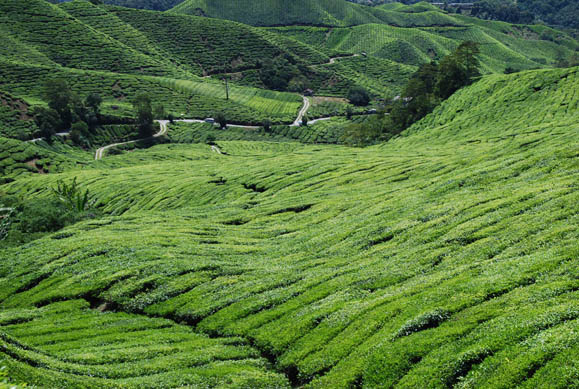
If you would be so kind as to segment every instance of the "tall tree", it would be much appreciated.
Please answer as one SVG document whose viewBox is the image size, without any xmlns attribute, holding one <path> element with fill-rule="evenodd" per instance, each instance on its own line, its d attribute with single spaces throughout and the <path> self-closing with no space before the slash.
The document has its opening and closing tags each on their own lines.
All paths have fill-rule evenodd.
<svg viewBox="0 0 579 389">
<path fill-rule="evenodd" d="M 73 93 L 66 81 L 62 79 L 53 79 L 47 81 L 44 87 L 44 98 L 48 103 L 49 107 L 57 112 L 61 120 L 61 124 L 63 128 L 69 128 L 72 123 L 72 117 L 71 104 L 74 98 Z"/>
<path fill-rule="evenodd" d="M 151 99 L 148 95 L 144 94 L 138 95 L 133 103 L 134 113 L 135 111 L 136 120 L 140 137 L 145 138 L 153 136 L 153 122 L 154 120 L 152 110 L 152 104 Z"/>
<path fill-rule="evenodd" d="M 58 130 L 62 128 L 62 123 L 59 115 L 57 111 L 51 108 L 37 107 L 34 113 L 34 119 L 37 125 L 40 130 L 41 137 L 46 138 L 50 143 L 52 136 L 55 135 Z"/>
<path fill-rule="evenodd" d="M 480 52 L 480 44 L 468 41 L 462 43 L 452 54 L 447 56 L 440 62 L 435 92 L 439 98 L 446 99 L 459 89 L 463 87 L 471 84 L 476 77 L 480 76 L 478 55 Z"/>
</svg>

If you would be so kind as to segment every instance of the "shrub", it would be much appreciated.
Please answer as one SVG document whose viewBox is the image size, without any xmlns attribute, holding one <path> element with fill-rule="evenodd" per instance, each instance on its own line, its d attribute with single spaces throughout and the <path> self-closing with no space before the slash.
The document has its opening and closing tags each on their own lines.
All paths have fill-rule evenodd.
<svg viewBox="0 0 579 389">
<path fill-rule="evenodd" d="M 31 203 L 24 204 L 19 207 L 19 222 L 18 229 L 25 233 L 54 232 L 64 227 L 73 220 L 73 215 L 58 201 L 53 199 L 42 203 Z"/>
<path fill-rule="evenodd" d="M 212 134 L 208 134 L 205 138 L 205 143 L 209 145 L 214 145 L 216 140 L 216 137 Z"/>
<path fill-rule="evenodd" d="M 80 121 L 73 124 L 71 130 L 70 135 L 72 140 L 75 144 L 83 146 L 87 146 L 86 136 L 88 135 L 89 129 L 88 125 L 84 121 Z"/>
<path fill-rule="evenodd" d="M 215 115 L 215 121 L 218 125 L 219 123 L 220 128 L 223 129 L 227 127 L 227 120 L 224 113 L 220 112 Z"/>
<path fill-rule="evenodd" d="M 269 133 L 271 130 L 271 126 L 272 124 L 270 120 L 268 119 L 267 119 L 263 121 L 263 127 L 264 131 Z"/>
<path fill-rule="evenodd" d="M 57 183 L 57 187 L 52 189 L 53 192 L 64 207 L 73 212 L 78 213 L 82 213 L 90 209 L 94 201 L 90 201 L 89 190 L 87 189 L 83 192 L 78 186 L 76 176 L 71 183 L 67 184 L 60 179 Z"/>
<path fill-rule="evenodd" d="M 354 112 L 353 111 L 351 107 L 349 105 L 346 110 L 346 116 L 348 120 L 351 120 Z"/>
<path fill-rule="evenodd" d="M 151 137 L 153 134 L 153 120 L 154 122 L 151 99 L 147 94 L 141 94 L 134 100 L 133 106 L 135 113 L 140 136 L 143 138 Z"/>
<path fill-rule="evenodd" d="M 48 140 L 50 140 L 56 133 L 60 129 L 62 125 L 59 114 L 53 109 L 41 107 L 36 107 L 34 111 L 34 119 L 37 125 L 40 130 L 40 135 Z"/>
<path fill-rule="evenodd" d="M 362 87 L 353 87 L 348 93 L 348 100 L 353 104 L 357 106 L 366 106 L 369 104 L 370 100 L 369 94 L 368 94 L 367 90 Z"/>
</svg>

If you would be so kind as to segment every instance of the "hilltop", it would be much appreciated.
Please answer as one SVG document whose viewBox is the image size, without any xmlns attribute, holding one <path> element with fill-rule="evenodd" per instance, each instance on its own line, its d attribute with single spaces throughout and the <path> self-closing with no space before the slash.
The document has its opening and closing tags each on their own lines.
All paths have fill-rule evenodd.
<svg viewBox="0 0 579 389">
<path fill-rule="evenodd" d="M 289 79 L 278 89 L 298 93 L 310 88 L 322 95 L 344 98 L 355 85 L 366 87 L 377 100 L 396 96 L 417 65 L 433 60 L 439 60 L 457 47 L 465 36 L 481 44 L 483 70 L 487 73 L 502 73 L 505 68 L 526 69 L 553 65 L 559 58 L 569 58 L 578 47 L 577 41 L 561 32 L 538 26 L 518 26 L 447 14 L 424 7 L 364 7 L 347 2 L 333 3 L 359 10 L 346 13 L 354 18 L 371 10 L 378 18 L 360 18 L 362 24 L 349 27 L 306 27 L 258 28 L 237 22 L 172 13 L 163 13 L 103 5 L 97 6 L 82 0 L 53 5 L 41 0 L 7 0 L 0 5 L 0 24 L 6 43 L 0 50 L 0 76 L 3 80 L 2 91 L 32 107 L 41 103 L 42 80 L 48 73 L 66 79 L 76 92 L 85 95 L 96 90 L 105 97 L 104 109 L 107 114 L 126 116 L 131 114 L 131 101 L 139 93 L 148 92 L 158 97 L 175 116 L 203 118 L 224 110 L 231 121 L 256 125 L 268 118 L 275 123 L 290 122 L 295 119 L 301 100 L 300 96 L 257 91 L 271 86 L 264 81 L 264 64 L 272 60 L 281 61 L 280 74 L 290 74 Z M 234 84 L 235 98 L 226 102 L 224 86 L 219 79 L 227 76 Z M 319 113 L 344 112 L 347 104 L 339 104 Z M 267 101 L 280 100 L 279 104 L 264 104 L 262 97 Z M 546 34 L 551 40 L 538 39 Z M 33 128 L 25 131 L 32 136 Z"/>
<path fill-rule="evenodd" d="M 578 321 L 577 300 L 577 176 L 579 67 L 487 76 L 451 97 L 432 113 L 393 141 L 365 149 L 288 143 L 217 141 L 220 155 L 207 145 L 161 145 L 62 170 L 63 174 L 22 177 L 0 188 L 6 193 L 41 203 L 57 180 L 77 177 L 96 199 L 103 217 L 78 223 L 21 247 L 0 250 L 0 284 L 2 352 L 14 380 L 49 386 L 88 387 L 140 386 L 314 387 L 391 386 L 507 386 L 567 388 L 577 384 Z"/>
</svg>

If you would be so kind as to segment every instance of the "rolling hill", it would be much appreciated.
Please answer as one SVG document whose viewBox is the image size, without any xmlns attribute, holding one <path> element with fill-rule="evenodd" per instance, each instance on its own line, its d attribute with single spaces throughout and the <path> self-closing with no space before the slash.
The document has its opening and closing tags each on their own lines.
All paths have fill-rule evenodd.
<svg viewBox="0 0 579 389">
<path fill-rule="evenodd" d="M 0 352 L 12 379 L 37 385 L 67 387 L 297 387 L 529 387 L 570 388 L 578 383 L 579 322 L 577 268 L 578 141 L 579 68 L 528 71 L 510 75 L 489 75 L 451 97 L 426 118 L 389 143 L 364 149 L 291 143 L 216 141 L 220 154 L 207 145 L 161 145 L 66 169 L 59 175 L 28 175 L 0 187 L 1 192 L 37 202 L 45 200 L 56 180 L 76 178 L 90 190 L 105 216 L 76 224 L 24 246 L 0 250 Z"/>
<path fill-rule="evenodd" d="M 313 27 L 301 26 L 273 28 L 272 30 L 308 44 L 325 53 L 340 53 L 344 54 L 365 52 L 370 56 L 386 59 L 408 65 L 417 65 L 433 60 L 439 60 L 459 45 L 463 40 L 477 41 L 481 46 L 481 62 L 486 72 L 501 73 L 507 65 L 519 69 L 527 69 L 551 65 L 559 58 L 566 58 L 572 56 L 579 46 L 576 40 L 564 33 L 542 26 L 533 26 L 513 25 L 501 22 L 482 21 L 468 17 L 455 17 L 463 26 L 442 27 L 434 26 L 412 28 L 378 24 L 372 24 L 343 28 Z M 539 39 L 543 31 L 557 36 L 556 42 Z"/>
<path fill-rule="evenodd" d="M 105 113 L 126 116 L 131 114 L 131 100 L 139 93 L 150 92 L 177 116 L 203 118 L 224 110 L 229 119 L 239 123 L 258 124 L 269 118 L 275 123 L 292 122 L 299 108 L 300 98 L 296 95 L 278 94 L 256 90 L 266 88 L 259 74 L 264 62 L 273 58 L 286 58 L 300 68 L 300 77 L 320 95 L 345 97 L 349 89 L 357 85 L 365 86 L 376 98 L 389 98 L 397 94 L 417 65 L 446 55 L 466 37 L 482 44 L 484 72 L 501 73 L 507 67 L 522 69 L 550 66 L 560 58 L 570 57 L 577 48 L 577 42 L 565 34 L 545 27 L 519 26 L 455 16 L 417 7 L 364 7 L 346 2 L 334 2 L 339 20 L 349 20 L 343 13 L 359 19 L 360 23 L 374 22 L 350 27 L 300 27 L 258 28 L 236 22 L 180 14 L 176 12 L 165 13 L 94 4 L 80 0 L 54 5 L 42 0 L 8 0 L 0 4 L 0 30 L 5 38 L 5 44 L 0 50 L 0 77 L 4 80 L 0 90 L 30 106 L 42 104 L 41 86 L 48 74 L 66 79 L 81 96 L 95 91 L 105 96 Z M 224 86 L 216 79 L 227 76 L 233 81 L 233 99 L 224 100 Z M 13 119 L 8 123 L 8 112 L 3 118 L 3 136 L 16 136 Z M 32 137 L 36 129 L 23 122 L 28 138 Z M 538 39 L 546 33 L 553 37 L 552 41 Z M 361 19 L 370 9 L 374 17 Z M 316 3 L 318 11 L 323 10 L 323 3 Z"/>
<path fill-rule="evenodd" d="M 223 19 L 232 20 L 251 25 L 260 26 L 293 25 L 325 25 L 338 26 L 380 22 L 372 13 L 372 8 L 365 7 L 342 0 L 298 0 L 289 2 L 281 0 L 262 0 L 258 1 L 246 0 L 239 1 L 230 0 L 207 1 L 203 0 L 186 0 L 168 11 L 174 13 L 181 13 Z"/>
</svg>

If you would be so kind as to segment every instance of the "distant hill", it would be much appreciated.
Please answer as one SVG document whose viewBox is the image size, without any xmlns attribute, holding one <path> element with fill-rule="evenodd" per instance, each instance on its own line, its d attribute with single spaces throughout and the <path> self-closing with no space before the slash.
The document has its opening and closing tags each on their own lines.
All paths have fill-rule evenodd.
<svg viewBox="0 0 579 389">
<path fill-rule="evenodd" d="M 163 11 L 167 10 L 172 8 L 184 0 L 104 0 L 103 2 L 107 4 L 115 5 L 139 9 L 145 9 Z"/>
<path fill-rule="evenodd" d="M 139 9 L 146 9 L 151 10 L 164 11 L 169 9 L 175 6 L 184 0 L 99 0 L 103 2 L 101 3 L 120 6 Z M 47 1 L 55 4 L 74 1 L 72 0 L 47 0 Z"/>
<path fill-rule="evenodd" d="M 373 14 L 373 9 L 348 2 L 344 0 L 295 0 L 291 1 L 279 0 L 264 0 L 260 1 L 250 0 L 217 0 L 213 1 L 197 0 L 187 0 L 173 8 L 170 12 L 212 17 L 231 20 L 257 26 L 273 26 L 302 24 L 303 25 L 318 25 L 337 26 L 354 25 L 368 23 L 378 23 L 382 21 Z"/>
<path fill-rule="evenodd" d="M 444 57 L 466 39 L 481 43 L 481 61 L 484 73 L 502 73 L 507 67 L 517 70 L 554 66 L 560 58 L 570 58 L 577 49 L 578 42 L 565 33 L 542 26 L 521 26 L 444 13 L 424 4 L 410 5 L 390 4 L 374 7 L 365 7 L 343 1 L 336 2 L 305 0 L 300 4 L 311 7 L 311 13 L 270 1 L 269 5 L 279 7 L 262 9 L 277 12 L 283 9 L 296 11 L 283 16 L 315 24 L 357 24 L 352 26 L 309 26 L 257 27 L 233 21 L 182 14 L 176 11 L 160 12 L 105 5 L 95 5 L 88 1 L 78 0 L 55 5 L 42 0 L 5 0 L 0 3 L 0 33 L 4 39 L 0 49 L 0 93 L 31 107 L 42 103 L 42 84 L 50 77 L 63 77 L 81 95 L 98 91 L 105 99 L 104 109 L 108 114 L 131 115 L 131 99 L 139 93 L 148 92 L 164 102 L 174 114 L 203 118 L 222 110 L 235 122 L 258 124 L 268 117 L 276 124 L 293 120 L 302 100 L 297 94 L 310 87 L 319 96 L 345 97 L 352 86 L 363 86 L 373 95 L 374 101 L 395 96 L 419 64 Z M 6 104 L 0 117 L 1 134 L 10 137 L 31 137 L 36 128 L 29 122 L 20 124 L 18 111 Z M 262 75 L 273 66 L 271 60 L 286 63 L 279 73 L 292 74 L 285 87 L 277 87 Z M 230 101 L 226 100 L 222 77 L 229 77 L 234 92 Z M 216 4 L 227 2 L 233 11 L 241 9 L 227 0 L 218 0 L 204 6 L 207 11 L 217 12 Z M 312 109 L 312 115 L 326 115 L 336 110 L 329 102 L 323 109 Z M 268 88 L 296 92 L 292 94 L 271 94 Z M 239 13 L 240 18 L 252 13 Z"/>
</svg>

